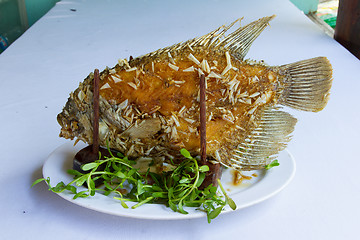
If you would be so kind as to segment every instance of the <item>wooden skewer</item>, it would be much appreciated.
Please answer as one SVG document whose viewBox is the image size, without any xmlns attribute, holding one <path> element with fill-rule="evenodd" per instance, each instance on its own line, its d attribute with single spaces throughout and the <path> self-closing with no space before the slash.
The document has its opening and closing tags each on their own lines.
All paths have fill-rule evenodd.
<svg viewBox="0 0 360 240">
<path fill-rule="evenodd" d="M 205 89 L 206 91 L 205 84 L 205 78 L 204 74 L 201 74 L 200 79 L 200 147 L 201 159 L 201 163 L 204 164 L 206 163 L 206 98 Z"/>
<path fill-rule="evenodd" d="M 93 112 L 94 116 L 93 121 L 93 140 L 92 153 L 94 154 L 98 154 L 99 150 L 99 71 L 100 70 L 96 69 L 94 71 L 93 98 Z"/>
<path fill-rule="evenodd" d="M 203 189 L 211 184 L 214 186 L 218 186 L 217 179 L 220 179 L 221 175 L 221 165 L 219 164 L 213 164 L 212 162 L 208 161 L 207 162 L 206 145 L 206 83 L 205 76 L 202 74 L 200 77 L 200 153 L 201 157 L 199 165 L 206 165 L 209 167 L 209 171 L 205 173 L 205 178 L 199 189 Z"/>
</svg>

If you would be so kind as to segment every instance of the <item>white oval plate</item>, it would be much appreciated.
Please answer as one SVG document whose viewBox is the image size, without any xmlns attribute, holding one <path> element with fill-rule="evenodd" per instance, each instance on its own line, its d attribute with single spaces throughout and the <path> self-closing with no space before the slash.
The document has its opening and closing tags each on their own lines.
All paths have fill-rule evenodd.
<svg viewBox="0 0 360 240">
<path fill-rule="evenodd" d="M 227 169 L 223 172 L 221 180 L 222 184 L 227 191 L 229 195 L 235 202 L 237 206 L 237 210 L 259 203 L 273 196 L 282 190 L 292 179 L 295 173 L 295 163 L 294 159 L 288 151 L 282 151 L 277 158 L 281 165 L 268 170 L 261 170 L 245 172 L 245 175 L 250 176 L 255 173 L 258 177 L 254 177 L 250 180 L 245 180 L 238 186 L 232 185 L 232 175 L 231 170 Z M 194 208 L 184 208 L 190 214 L 182 214 L 174 212 L 169 208 L 161 204 L 145 204 L 135 209 L 126 209 L 121 206 L 120 202 L 111 197 L 96 193 L 93 197 L 73 199 L 73 194 L 66 192 L 57 194 L 61 197 L 77 205 L 97 211 L 109 214 L 127 217 L 147 219 L 169 220 L 174 219 L 188 219 L 192 218 L 205 217 L 205 213 Z M 73 142 L 69 142 L 59 147 L 50 154 L 43 166 L 43 174 L 44 178 L 50 178 L 50 185 L 55 186 L 58 182 L 62 181 L 66 184 L 72 181 L 72 176 L 66 173 L 67 170 L 72 168 L 72 160 L 76 153 L 87 145 L 80 143 L 73 147 Z M 227 205 L 222 213 L 233 211 Z M 83 187 L 78 188 L 80 189 L 87 190 Z M 127 203 L 130 208 L 131 203 Z"/>
</svg>

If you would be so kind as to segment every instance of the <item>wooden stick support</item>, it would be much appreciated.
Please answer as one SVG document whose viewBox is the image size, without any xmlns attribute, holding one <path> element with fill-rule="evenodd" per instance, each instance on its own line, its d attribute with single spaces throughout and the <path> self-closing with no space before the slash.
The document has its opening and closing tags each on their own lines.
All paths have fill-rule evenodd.
<svg viewBox="0 0 360 240">
<path fill-rule="evenodd" d="M 205 76 L 202 74 L 200 77 L 200 133 L 200 155 L 201 157 L 199 165 L 206 165 L 209 167 L 209 171 L 206 172 L 204 180 L 199 189 L 203 189 L 212 184 L 213 186 L 217 186 L 218 184 L 217 179 L 221 179 L 221 166 L 218 162 L 218 164 L 214 164 L 210 161 L 207 161 L 206 146 L 206 83 Z"/>
<path fill-rule="evenodd" d="M 202 74 L 200 77 L 200 143 L 201 159 L 201 163 L 204 164 L 206 163 L 206 95 L 205 90 L 206 92 L 205 81 L 205 76 Z"/>
<path fill-rule="evenodd" d="M 94 114 L 93 121 L 93 138 L 92 153 L 94 154 L 98 154 L 99 150 L 99 70 L 97 69 L 94 70 L 93 93 L 93 116 Z"/>
</svg>

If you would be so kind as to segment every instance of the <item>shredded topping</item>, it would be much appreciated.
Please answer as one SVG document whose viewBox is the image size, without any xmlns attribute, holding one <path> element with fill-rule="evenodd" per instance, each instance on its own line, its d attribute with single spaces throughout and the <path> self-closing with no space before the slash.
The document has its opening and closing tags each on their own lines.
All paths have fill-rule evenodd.
<svg viewBox="0 0 360 240">
<path fill-rule="evenodd" d="M 189 59 L 195 63 L 195 64 L 200 65 L 200 64 L 199 60 L 194 57 L 193 54 L 190 53 L 188 56 Z"/>
<path fill-rule="evenodd" d="M 168 63 L 168 66 L 172 69 L 176 71 L 180 70 L 179 69 L 179 67 L 170 63 Z"/>
<path fill-rule="evenodd" d="M 109 88 L 111 88 L 109 84 L 107 83 L 106 83 L 99 89 L 101 90 Z"/>
</svg>

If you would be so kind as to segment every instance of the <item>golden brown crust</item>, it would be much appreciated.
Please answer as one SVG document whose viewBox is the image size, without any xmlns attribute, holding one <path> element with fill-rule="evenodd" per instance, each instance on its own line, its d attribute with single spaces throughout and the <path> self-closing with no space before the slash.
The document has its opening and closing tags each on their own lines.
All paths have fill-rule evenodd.
<svg viewBox="0 0 360 240">
<path fill-rule="evenodd" d="M 270 102 L 274 96 L 272 92 L 276 85 L 277 74 L 268 67 L 260 65 L 252 65 L 241 63 L 234 58 L 230 56 L 229 52 L 219 51 L 203 51 L 196 49 L 179 52 L 175 51 L 163 54 L 153 61 L 147 62 L 131 61 L 127 67 L 125 63 L 123 68 L 117 67 L 104 74 L 100 95 L 108 101 L 118 105 L 126 100 L 128 104 L 136 106 L 142 114 L 154 115 L 161 115 L 165 120 L 165 124 L 161 124 L 164 132 L 169 128 L 175 129 L 168 132 L 167 141 L 172 145 L 178 145 L 186 148 L 190 151 L 198 151 L 199 147 L 199 119 L 198 115 L 199 107 L 198 97 L 199 91 L 199 73 L 204 73 L 207 81 L 207 107 L 208 111 L 207 136 L 209 144 L 209 154 L 214 155 L 214 151 L 224 144 L 224 142 L 241 129 L 236 126 L 243 126 L 250 121 L 250 114 L 254 114 L 257 108 Z"/>
</svg>

